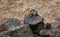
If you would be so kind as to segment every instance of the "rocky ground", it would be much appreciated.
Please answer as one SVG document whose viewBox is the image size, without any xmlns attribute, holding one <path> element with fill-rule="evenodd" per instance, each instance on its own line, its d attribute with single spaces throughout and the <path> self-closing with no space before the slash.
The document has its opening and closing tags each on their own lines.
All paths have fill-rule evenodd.
<svg viewBox="0 0 60 37">
<path fill-rule="evenodd" d="M 20 22 L 23 22 L 24 18 L 24 14 L 27 12 L 23 12 L 27 9 L 26 8 L 30 7 L 34 8 L 38 11 L 39 15 L 43 17 L 44 18 L 44 22 L 47 23 L 51 23 L 54 27 L 56 24 L 56 26 L 60 24 L 59 21 L 60 23 L 60 0 L 0 0 L 0 22 L 4 22 L 6 19 L 11 18 L 16 18 L 22 21 Z"/>
<path fill-rule="evenodd" d="M 21 22 L 22 23 L 23 23 L 24 17 L 24 16 L 27 12 L 25 10 L 30 7 L 35 8 L 38 12 L 38 14 L 44 18 L 44 22 L 47 23 L 51 23 L 52 25 L 52 27 L 57 27 L 55 26 L 60 25 L 60 0 L 0 0 L 0 25 L 2 23 L 9 18 L 16 18 L 20 20 Z"/>
</svg>

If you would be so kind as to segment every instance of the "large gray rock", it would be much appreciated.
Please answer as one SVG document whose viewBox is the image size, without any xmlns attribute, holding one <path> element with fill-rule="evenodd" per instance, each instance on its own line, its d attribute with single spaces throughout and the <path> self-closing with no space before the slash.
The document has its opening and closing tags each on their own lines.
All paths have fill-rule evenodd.
<svg viewBox="0 0 60 37">
<path fill-rule="evenodd" d="M 42 29 L 40 32 L 41 35 L 52 35 L 52 34 L 51 30 Z"/>
<path fill-rule="evenodd" d="M 32 31 L 31 30 L 29 26 L 30 25 L 21 25 L 19 26 L 18 26 L 11 28 L 6 31 L 1 32 L 0 35 L 0 36 L 5 37 L 7 37 L 8 34 L 10 37 L 33 37 Z"/>
<path fill-rule="evenodd" d="M 3 31 L 4 31 L 8 29 L 13 27 L 14 26 L 19 26 L 21 24 L 19 20 L 14 18 L 10 18 L 8 19 L 3 23 L 0 25 L 0 32 Z"/>
<path fill-rule="evenodd" d="M 49 37 L 60 37 L 60 30 L 57 28 L 53 28 L 55 29 L 46 30 L 48 29 L 42 29 L 39 33 L 40 35 L 45 36 L 49 35 Z"/>
<path fill-rule="evenodd" d="M 35 25 L 38 24 L 38 23 L 43 21 L 43 18 L 40 16 L 33 17 L 29 14 L 25 14 L 24 22 L 31 25 Z"/>
<path fill-rule="evenodd" d="M 23 26 L 19 29 L 17 31 L 13 36 L 14 37 L 33 37 L 32 31 L 31 30 L 29 26 L 30 25 L 21 25 Z"/>
<path fill-rule="evenodd" d="M 8 28 L 12 28 L 14 26 L 19 26 L 21 24 L 19 20 L 15 18 L 10 18 L 4 23 L 10 27 Z"/>
<path fill-rule="evenodd" d="M 35 12 L 37 11 L 32 9 L 30 13 L 25 14 L 24 21 L 25 24 L 29 24 L 33 32 L 34 33 L 38 33 L 44 26 L 43 18 L 37 14 L 39 13 Z"/>
<path fill-rule="evenodd" d="M 6 27 L 7 26 L 7 30 L 5 30 L 0 32 L 0 37 L 8 37 L 9 35 L 10 37 L 33 37 L 33 35 L 31 29 L 30 29 L 29 25 L 25 25 L 25 24 L 23 26 L 18 19 L 12 18 L 9 19 L 3 23 L 3 27 L 4 27 L 4 26 Z M 5 25 L 7 25 L 5 26 Z M 3 28 L 4 29 L 4 28 Z"/>
</svg>

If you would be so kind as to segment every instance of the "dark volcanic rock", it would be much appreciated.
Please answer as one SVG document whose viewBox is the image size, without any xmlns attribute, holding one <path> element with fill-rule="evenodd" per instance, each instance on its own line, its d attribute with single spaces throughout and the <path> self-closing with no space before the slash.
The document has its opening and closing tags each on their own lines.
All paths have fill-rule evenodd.
<svg viewBox="0 0 60 37">
<path fill-rule="evenodd" d="M 37 14 L 38 13 L 33 10 L 31 10 L 31 12 L 27 14 L 25 14 L 24 22 L 25 24 L 29 24 L 33 32 L 34 33 L 38 33 L 44 26 L 43 18 Z"/>
<path fill-rule="evenodd" d="M 41 35 L 51 35 L 53 34 L 49 31 L 51 30 L 42 29 L 40 32 Z"/>
<path fill-rule="evenodd" d="M 26 14 L 24 20 L 25 18 L 24 22 L 25 20 L 25 23 L 32 25 L 36 25 L 38 23 L 43 21 L 43 18 L 39 16 L 33 17 L 30 16 L 30 14 Z"/>
<path fill-rule="evenodd" d="M 60 37 L 60 29 L 58 28 L 55 28 L 51 29 L 47 29 L 49 30 L 45 29 L 43 29 L 38 33 L 43 37 Z"/>
<path fill-rule="evenodd" d="M 21 26 L 17 26 L 9 29 L 0 33 L 0 36 L 7 37 L 9 35 L 11 37 L 33 37 L 32 31 L 31 30 L 29 26 L 30 25 L 19 25 Z"/>
<path fill-rule="evenodd" d="M 10 28 L 14 27 L 15 26 L 19 26 L 20 25 L 20 21 L 19 20 L 14 18 L 11 18 L 9 19 L 2 24 L 0 26 L 0 32 L 3 31 L 5 31 L 9 29 Z"/>
<path fill-rule="evenodd" d="M 19 20 L 14 18 L 11 18 L 9 19 L 4 23 L 10 26 L 8 27 L 10 28 L 14 26 L 19 26 L 20 25 L 20 21 Z"/>
<path fill-rule="evenodd" d="M 33 37 L 32 31 L 31 30 L 29 26 L 30 25 L 21 25 L 25 27 L 20 27 L 22 28 L 17 30 L 17 32 L 12 36 L 15 37 Z"/>
<path fill-rule="evenodd" d="M 51 24 L 50 23 L 46 23 L 46 26 L 45 24 L 44 29 L 43 29 L 38 33 L 43 37 L 51 37 L 52 36 L 54 32 L 52 30 Z"/>
</svg>

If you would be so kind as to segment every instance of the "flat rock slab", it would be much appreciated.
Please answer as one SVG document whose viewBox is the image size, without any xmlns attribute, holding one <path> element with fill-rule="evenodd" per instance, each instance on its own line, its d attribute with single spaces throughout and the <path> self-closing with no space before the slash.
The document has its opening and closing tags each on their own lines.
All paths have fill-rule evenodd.
<svg viewBox="0 0 60 37">
<path fill-rule="evenodd" d="M 48 30 L 44 29 L 40 31 L 40 33 L 42 36 L 45 35 L 49 35 L 49 37 L 60 37 L 60 30 L 58 29 L 52 29 Z"/>
<path fill-rule="evenodd" d="M 40 31 L 40 34 L 43 35 L 52 35 L 54 34 L 50 31 L 52 30 L 48 30 L 44 29 Z"/>
<path fill-rule="evenodd" d="M 26 14 L 25 17 L 25 22 L 32 25 L 36 25 L 38 23 L 43 21 L 43 18 L 39 16 L 33 17 L 30 16 L 30 14 Z"/>
</svg>

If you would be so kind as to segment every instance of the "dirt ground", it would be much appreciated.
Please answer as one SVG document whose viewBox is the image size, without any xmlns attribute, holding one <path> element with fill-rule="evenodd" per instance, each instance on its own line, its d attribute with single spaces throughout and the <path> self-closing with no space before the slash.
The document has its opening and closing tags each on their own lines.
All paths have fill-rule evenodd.
<svg viewBox="0 0 60 37">
<path fill-rule="evenodd" d="M 47 23 L 51 23 L 52 25 L 52 26 L 56 27 L 54 26 L 60 25 L 60 0 L 0 0 L 0 23 L 4 22 L 6 19 L 11 18 L 17 18 L 18 19 L 23 23 L 25 13 L 26 13 L 28 12 L 23 12 L 29 7 L 35 8 L 38 12 L 38 14 L 44 18 L 44 22 Z"/>
</svg>

